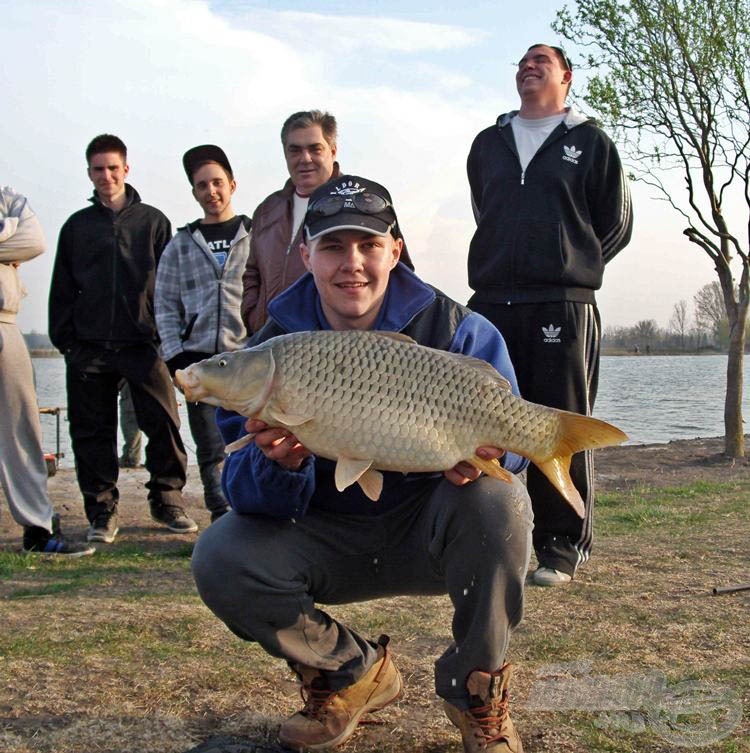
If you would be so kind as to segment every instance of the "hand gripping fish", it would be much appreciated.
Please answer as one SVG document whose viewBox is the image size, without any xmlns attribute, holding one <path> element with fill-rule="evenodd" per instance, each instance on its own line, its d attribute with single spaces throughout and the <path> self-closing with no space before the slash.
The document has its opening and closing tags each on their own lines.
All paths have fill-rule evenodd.
<svg viewBox="0 0 750 753">
<path fill-rule="evenodd" d="M 484 460 L 474 453 L 479 446 L 495 446 L 530 458 L 582 518 L 584 504 L 569 475 L 571 455 L 582 450 L 619 444 L 628 438 L 621 430 L 601 420 L 528 402 L 512 394 L 510 384 L 487 362 L 468 356 L 425 347 L 398 333 L 353 330 L 303 332 L 278 336 L 249 349 L 217 355 L 176 372 L 176 378 L 188 401 L 200 401 L 289 429 L 311 453 L 336 461 L 335 482 L 340 491 L 357 481 L 369 499 L 378 500 L 382 489 L 382 471 L 418 472 L 443 471 L 464 460 L 495 478 L 510 481 L 512 476 L 495 460 Z M 233 452 L 253 440 L 250 434 L 226 447 Z"/>
</svg>

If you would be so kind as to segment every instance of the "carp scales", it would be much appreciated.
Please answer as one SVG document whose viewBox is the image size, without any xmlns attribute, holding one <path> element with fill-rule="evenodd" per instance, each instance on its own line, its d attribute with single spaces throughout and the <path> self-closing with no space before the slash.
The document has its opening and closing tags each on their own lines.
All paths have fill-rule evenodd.
<svg viewBox="0 0 750 753">
<path fill-rule="evenodd" d="M 289 429 L 310 452 L 336 462 L 335 483 L 339 492 L 357 481 L 368 498 L 378 500 L 383 482 L 381 471 L 418 472 L 444 471 L 464 460 L 491 476 L 510 482 L 512 475 L 497 462 L 476 456 L 477 447 L 493 446 L 523 455 L 534 463 L 582 518 L 584 504 L 569 475 L 571 455 L 584 450 L 618 444 L 628 438 L 621 430 L 599 419 L 536 404 L 513 395 L 510 384 L 487 361 L 422 346 L 406 336 L 391 332 L 351 330 L 302 332 L 274 337 L 252 348 L 214 356 L 176 372 L 176 379 L 188 401 L 200 401 Z M 252 441 L 251 434 L 227 446 L 229 453 Z"/>
</svg>

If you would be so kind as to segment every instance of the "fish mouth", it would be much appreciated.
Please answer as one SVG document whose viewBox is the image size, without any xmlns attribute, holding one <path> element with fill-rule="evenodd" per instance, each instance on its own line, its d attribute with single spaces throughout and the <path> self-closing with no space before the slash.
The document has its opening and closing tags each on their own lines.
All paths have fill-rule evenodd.
<svg viewBox="0 0 750 753">
<path fill-rule="evenodd" d="M 190 367 L 185 370 L 178 369 L 175 373 L 175 381 L 189 402 L 197 402 L 208 395 L 207 391 L 201 384 L 199 380 Z"/>
</svg>

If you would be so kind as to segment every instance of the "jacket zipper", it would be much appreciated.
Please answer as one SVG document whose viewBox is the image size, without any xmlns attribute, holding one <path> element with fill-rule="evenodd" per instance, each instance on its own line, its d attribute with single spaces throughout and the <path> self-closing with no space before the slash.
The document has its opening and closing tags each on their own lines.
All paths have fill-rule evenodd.
<svg viewBox="0 0 750 753">
<path fill-rule="evenodd" d="M 112 214 L 112 235 L 114 239 L 114 246 L 112 260 L 112 300 L 110 314 L 109 339 L 115 340 L 115 334 L 116 304 L 118 296 L 117 283 L 118 278 L 117 273 L 117 260 L 120 244 L 118 234 L 118 227 L 116 215 Z"/>
</svg>

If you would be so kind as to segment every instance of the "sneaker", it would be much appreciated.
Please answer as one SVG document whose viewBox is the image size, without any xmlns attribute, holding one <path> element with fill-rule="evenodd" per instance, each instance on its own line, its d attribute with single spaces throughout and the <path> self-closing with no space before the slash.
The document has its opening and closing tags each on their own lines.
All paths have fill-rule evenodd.
<svg viewBox="0 0 750 753">
<path fill-rule="evenodd" d="M 352 685 L 337 691 L 328 688 L 326 678 L 321 672 L 305 666 L 300 671 L 303 684 L 301 692 L 305 704 L 304 708 L 282 723 L 279 732 L 279 739 L 282 744 L 296 751 L 315 750 L 341 745 L 352 735 L 365 713 L 380 710 L 396 700 L 402 694 L 402 679 L 392 660 L 388 646 L 390 639 L 385 635 L 378 638 L 378 659 L 365 675 Z"/>
<path fill-rule="evenodd" d="M 450 721 L 461 731 L 464 753 L 523 753 L 522 743 L 510 717 L 508 707 L 509 699 L 508 690 L 511 674 L 511 664 L 505 664 L 501 669 L 493 673 L 474 671 L 469 675 L 466 686 L 470 694 L 470 708 L 464 711 L 444 700 L 444 709 Z"/>
<path fill-rule="evenodd" d="M 59 515 L 55 513 L 52 519 L 52 533 L 41 527 L 32 526 L 24 528 L 23 551 L 29 553 L 34 553 L 75 558 L 90 555 L 95 552 L 95 548 L 86 544 L 70 542 L 63 537 L 60 527 Z"/>
<path fill-rule="evenodd" d="M 534 584 L 540 586 L 557 586 L 567 584 L 572 580 L 572 576 L 564 572 L 549 567 L 539 566 L 533 574 L 532 579 Z"/>
<path fill-rule="evenodd" d="M 97 514 L 92 521 L 87 533 L 87 541 L 92 542 L 113 543 L 119 531 L 117 513 L 115 510 Z"/>
<path fill-rule="evenodd" d="M 164 525 L 171 531 L 178 533 L 191 533 L 197 531 L 198 527 L 195 521 L 188 517 L 182 508 L 177 505 L 162 503 L 150 502 L 150 513 L 153 520 Z"/>
</svg>

